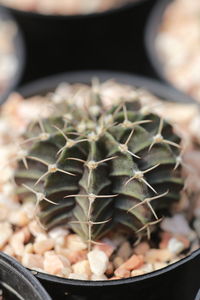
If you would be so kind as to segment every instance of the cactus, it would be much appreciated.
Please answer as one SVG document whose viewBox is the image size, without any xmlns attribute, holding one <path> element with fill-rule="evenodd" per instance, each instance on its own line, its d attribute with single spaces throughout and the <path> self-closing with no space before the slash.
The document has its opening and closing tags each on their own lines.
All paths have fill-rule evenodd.
<svg viewBox="0 0 200 300">
<path fill-rule="evenodd" d="M 173 131 L 172 126 L 160 117 L 152 113 L 144 114 L 139 100 L 130 101 L 122 98 L 118 104 L 108 109 L 102 104 L 100 95 L 96 92 L 92 92 L 81 111 L 77 104 L 73 104 L 66 100 L 59 104 L 56 110 L 61 112 L 33 124 L 31 130 L 27 130 L 26 137 L 22 145 L 26 147 L 26 155 L 19 161 L 15 176 L 17 187 L 17 192 L 21 200 L 31 196 L 36 197 L 36 206 L 39 210 L 38 216 L 41 223 L 48 229 L 63 224 L 67 224 L 75 232 L 91 245 L 109 231 L 118 226 L 137 235 L 147 231 L 149 236 L 152 226 L 160 221 L 160 217 L 169 212 L 173 204 L 179 200 L 179 194 L 183 184 L 181 176 L 180 155 L 180 139 Z"/>
</svg>

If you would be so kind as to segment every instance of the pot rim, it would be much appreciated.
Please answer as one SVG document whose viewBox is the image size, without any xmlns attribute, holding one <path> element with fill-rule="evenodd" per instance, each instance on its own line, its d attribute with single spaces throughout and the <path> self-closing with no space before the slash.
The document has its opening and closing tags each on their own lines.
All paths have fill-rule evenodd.
<svg viewBox="0 0 200 300">
<path fill-rule="evenodd" d="M 37 12 L 31 11 L 27 11 L 14 8 L 0 4 L 0 6 L 5 7 L 15 14 L 17 13 L 18 14 L 22 16 L 26 15 L 26 16 L 34 18 L 40 17 L 41 18 L 59 20 L 66 20 L 64 19 L 75 20 L 100 17 L 115 14 L 120 11 L 124 11 L 141 4 L 151 0 L 134 0 L 136 1 L 131 0 L 134 2 L 127 3 L 122 5 L 118 7 L 111 8 L 107 10 L 100 12 L 89 13 L 83 14 L 63 15 L 49 14 L 45 14 Z"/>
<path fill-rule="evenodd" d="M 36 278 L 33 275 L 33 274 L 24 267 L 13 258 L 0 251 L 0 266 L 5 266 L 9 271 L 9 272 L 13 270 L 17 276 L 18 275 L 24 282 L 29 282 L 29 286 L 30 286 L 37 291 L 38 296 L 45 300 L 49 300 L 51 299 L 49 295 L 48 295 L 46 291 Z M 10 285 L 7 286 L 10 287 Z M 19 293 L 17 292 L 16 292 L 17 294 Z"/>
<path fill-rule="evenodd" d="M 163 65 L 160 59 L 157 51 L 155 45 L 155 39 L 157 35 L 158 30 L 163 18 L 163 15 L 165 11 L 168 6 L 173 0 L 159 0 L 155 5 L 150 13 L 145 27 L 144 40 L 147 55 L 149 59 L 150 63 L 158 76 L 160 77 L 163 82 L 170 86 L 171 86 L 178 91 L 182 91 L 177 87 L 169 80 L 165 74 Z"/>
<path fill-rule="evenodd" d="M 8 85 L 4 92 L 0 95 L 0 104 L 4 101 L 13 90 L 17 87 L 20 82 L 21 81 L 24 70 L 25 65 L 26 57 L 25 45 L 23 35 L 14 17 L 10 14 L 8 10 L 0 5 L 0 18 L 1 16 L 4 21 L 4 19 L 9 21 L 10 20 L 15 24 L 17 31 L 16 35 L 14 38 L 14 53 L 18 61 L 18 65 L 16 71 L 16 72 L 12 78 L 8 81 Z"/>
<path fill-rule="evenodd" d="M 91 82 L 91 77 L 96 77 L 100 79 L 100 81 L 104 81 L 112 78 L 119 82 L 123 84 L 134 85 L 139 87 L 144 86 L 149 91 L 158 96 L 162 98 L 170 98 L 174 102 L 189 104 L 194 104 L 199 106 L 199 104 L 188 96 L 178 91 L 171 87 L 169 87 L 164 84 L 154 80 L 140 76 L 130 74 L 121 72 L 110 71 L 100 70 L 90 70 L 86 71 L 78 71 L 63 73 L 44 78 L 33 82 L 26 85 L 17 90 L 25 97 L 29 97 L 34 95 L 37 93 L 46 92 L 55 88 L 59 83 L 66 82 L 73 83 L 78 82 L 87 83 Z M 117 280 L 101 281 L 89 281 L 77 280 L 62 278 L 55 276 L 39 272 L 32 270 L 32 273 L 39 279 L 56 283 L 67 284 L 73 286 L 94 286 L 92 287 L 123 285 L 136 282 L 141 282 L 148 279 L 168 273 L 173 270 L 196 258 L 196 257 L 200 256 L 200 248 L 179 261 L 168 266 L 162 269 L 140 276 Z M 178 97 L 178 101 L 176 101 L 176 97 Z"/>
</svg>

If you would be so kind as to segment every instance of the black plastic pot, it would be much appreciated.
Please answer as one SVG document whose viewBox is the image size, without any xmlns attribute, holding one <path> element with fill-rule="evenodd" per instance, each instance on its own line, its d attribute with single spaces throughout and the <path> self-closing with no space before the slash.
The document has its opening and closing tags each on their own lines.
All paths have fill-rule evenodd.
<svg viewBox="0 0 200 300">
<path fill-rule="evenodd" d="M 14 47 L 15 55 L 18 60 L 18 66 L 16 72 L 12 78 L 10 80 L 7 87 L 3 93 L 4 94 L 0 94 L 0 104 L 3 102 L 11 91 L 16 88 L 22 78 L 24 68 L 25 60 L 25 48 L 23 39 L 22 34 L 17 24 L 10 13 L 5 9 L 0 7 L 0 19 L 7 21 L 11 21 L 14 23 L 15 23 L 17 29 L 17 33 L 14 39 L 13 44 L 14 42 Z"/>
<path fill-rule="evenodd" d="M 27 270 L 14 259 L 1 252 L 0 253 L 0 289 L 3 289 L 3 299 L 9 300 L 13 299 L 14 300 L 51 300 L 50 296 L 47 293 L 37 279 Z"/>
<path fill-rule="evenodd" d="M 156 0 L 138 0 L 134 2 L 115 9 L 100 13 L 84 15 L 65 16 L 45 15 L 17 10 L 9 8 L 10 12 L 14 15 L 20 26 L 24 34 L 28 50 L 28 62 L 24 79 L 28 81 L 33 79 L 68 70 L 95 69 L 110 69 L 127 70 L 136 72 L 140 72 L 144 69 L 147 69 L 143 40 L 143 31 L 146 20 L 150 10 Z"/>
<path fill-rule="evenodd" d="M 155 73 L 161 80 L 169 85 L 174 87 L 175 90 L 176 88 L 173 84 L 166 76 L 164 71 L 164 67 L 159 57 L 158 52 L 155 46 L 155 42 L 163 17 L 165 11 L 167 7 L 173 0 L 159 0 L 152 10 L 149 17 L 146 25 L 145 38 L 145 43 L 147 55 L 149 59 L 151 65 Z"/>
<path fill-rule="evenodd" d="M 200 249 L 180 261 L 161 270 L 143 276 L 115 281 L 98 282 L 69 280 L 37 272 L 36 276 L 42 283 L 54 299 L 85 300 L 120 300 L 124 299 L 129 300 L 175 300 L 179 299 L 184 300 L 191 300 L 195 298 L 197 292 L 200 287 Z M 44 79 L 28 85 L 19 91 L 26 97 L 51 91 L 61 82 L 76 83 L 74 82 L 90 83 L 92 77 L 98 77 L 102 82 L 112 78 L 117 80 L 118 82 L 145 88 L 163 99 L 167 99 L 176 102 L 191 103 L 191 100 L 185 95 L 178 92 L 171 88 L 151 80 L 136 76 L 121 73 L 97 71 L 90 71 L 86 72 L 72 72 Z"/>
</svg>

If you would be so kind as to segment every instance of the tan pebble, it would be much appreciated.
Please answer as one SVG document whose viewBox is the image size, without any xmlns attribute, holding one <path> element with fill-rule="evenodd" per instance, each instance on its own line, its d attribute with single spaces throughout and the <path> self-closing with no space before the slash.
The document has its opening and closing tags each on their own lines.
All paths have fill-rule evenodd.
<svg viewBox="0 0 200 300">
<path fill-rule="evenodd" d="M 141 255 L 134 255 L 136 254 L 133 255 L 125 262 L 122 264 L 124 265 L 120 266 L 130 271 L 134 269 L 138 269 L 139 268 L 143 265 L 144 261 L 144 257 Z"/>
<path fill-rule="evenodd" d="M 65 228 L 61 227 L 55 227 L 55 228 L 49 231 L 48 234 L 51 239 L 55 239 L 56 240 L 61 237 L 67 237 L 69 234 L 69 230 Z"/>
<path fill-rule="evenodd" d="M 163 262 L 157 262 L 153 264 L 154 270 L 158 270 L 166 267 L 168 264 Z"/>
<path fill-rule="evenodd" d="M 25 244 L 24 253 L 33 253 L 34 252 L 33 245 L 32 243 L 28 243 L 26 246 Z"/>
<path fill-rule="evenodd" d="M 95 246 L 93 249 L 96 250 L 94 249 L 99 250 L 105 252 L 106 256 L 109 257 L 110 257 L 115 249 L 115 246 L 111 244 L 99 242 L 102 244 L 96 245 Z"/>
<path fill-rule="evenodd" d="M 159 248 L 162 249 L 166 249 L 168 245 L 169 240 L 172 238 L 172 234 L 168 232 L 164 231 L 166 232 L 162 232 L 161 236 L 161 240 L 159 244 Z"/>
<path fill-rule="evenodd" d="M 137 245 L 134 249 L 134 253 L 137 255 L 144 255 L 150 248 L 149 244 L 146 242 L 141 242 L 141 243 Z"/>
<path fill-rule="evenodd" d="M 114 268 L 116 269 L 121 266 L 124 262 L 124 261 L 121 257 L 117 256 L 116 256 L 113 261 Z"/>
<path fill-rule="evenodd" d="M 8 217 L 9 213 L 9 209 L 5 204 L 1 203 L 0 204 L 0 222 L 5 221 Z"/>
<path fill-rule="evenodd" d="M 114 273 L 116 277 L 122 278 L 126 278 L 130 277 L 130 273 L 131 275 L 130 271 L 122 267 L 118 267 L 120 268 L 116 269 Z"/>
<path fill-rule="evenodd" d="M 91 251 L 87 254 L 89 263 L 90 264 L 90 268 L 92 272 L 93 273 L 97 275 L 103 275 L 105 272 L 108 266 L 108 258 L 105 253 L 105 252 L 98 250 L 95 250 Z"/>
<path fill-rule="evenodd" d="M 68 277 L 69 279 L 82 280 L 88 280 L 89 279 L 87 275 L 85 274 L 80 274 L 70 273 Z"/>
<path fill-rule="evenodd" d="M 104 275 L 100 275 L 102 276 L 93 274 L 92 275 L 90 279 L 94 281 L 103 281 L 109 279 Z"/>
<path fill-rule="evenodd" d="M 48 235 L 45 233 L 39 233 L 35 238 L 35 242 L 38 243 L 44 241 L 48 239 Z"/>
<path fill-rule="evenodd" d="M 41 255 L 35 254 L 25 253 L 22 258 L 22 264 L 26 267 L 30 269 L 36 268 L 43 269 L 43 257 Z"/>
<path fill-rule="evenodd" d="M 190 242 L 189 238 L 186 237 L 182 235 L 175 235 L 175 238 L 179 240 L 179 241 L 183 243 L 184 247 L 184 249 L 186 249 L 190 247 Z"/>
<path fill-rule="evenodd" d="M 62 275 L 60 276 L 67 278 L 68 278 L 70 273 L 71 273 L 71 268 L 69 267 L 64 267 L 62 270 Z"/>
<path fill-rule="evenodd" d="M 117 252 L 117 256 L 121 257 L 124 260 L 126 260 L 131 256 L 132 252 L 133 252 L 129 242 L 125 241 L 127 242 L 122 243 Z"/>
<path fill-rule="evenodd" d="M 13 249 L 15 255 L 19 256 L 23 256 L 24 251 L 25 235 L 24 231 L 22 230 L 21 230 L 17 232 L 12 235 L 10 239 L 10 244 Z"/>
<path fill-rule="evenodd" d="M 72 265 L 72 267 L 73 273 L 78 274 L 85 274 L 89 276 L 91 275 L 91 271 L 89 262 L 87 261 L 89 260 L 85 260 L 81 261 L 76 263 L 77 264 Z"/>
<path fill-rule="evenodd" d="M 74 234 L 70 234 L 69 236 L 68 234 L 66 248 L 70 249 L 68 250 L 76 251 L 83 250 L 87 249 L 87 244 L 83 242 L 83 241 L 78 235 Z"/>
<path fill-rule="evenodd" d="M 39 225 L 37 221 L 34 220 L 30 222 L 28 226 L 31 233 L 34 237 L 36 237 L 40 234 L 44 234 L 45 233 L 43 229 Z"/>
<path fill-rule="evenodd" d="M 9 240 L 12 235 L 13 232 L 12 227 L 8 222 L 1 222 L 0 225 L 0 248 L 1 250 L 4 246 Z"/>
<path fill-rule="evenodd" d="M 121 277 L 115 276 L 112 277 L 108 280 L 117 280 L 121 279 Z"/>
<path fill-rule="evenodd" d="M 6 245 L 3 249 L 2 251 L 6 254 L 10 256 L 14 256 L 14 252 L 11 246 L 10 245 Z"/>
<path fill-rule="evenodd" d="M 155 270 L 154 269 L 154 268 L 152 263 L 149 263 L 145 264 L 139 269 L 145 272 L 143 273 L 149 273 Z"/>
<path fill-rule="evenodd" d="M 106 275 L 112 275 L 114 271 L 114 267 L 112 262 L 109 262 L 108 265 L 106 272 Z"/>
<path fill-rule="evenodd" d="M 167 249 L 151 249 L 146 253 L 145 257 L 145 261 L 149 263 L 160 262 L 165 262 L 169 261 L 174 258 L 173 257 L 174 255 Z"/>
<path fill-rule="evenodd" d="M 139 276 L 144 274 L 146 273 L 142 270 L 138 269 L 137 270 L 133 270 L 131 273 L 131 276 L 135 277 L 133 276 Z"/>
<path fill-rule="evenodd" d="M 33 248 L 34 248 L 34 252 L 37 254 L 42 254 L 40 255 L 44 254 L 44 252 L 48 251 L 53 249 L 54 245 L 54 240 L 52 239 L 47 239 L 34 243 Z"/>
<path fill-rule="evenodd" d="M 71 264 L 74 264 L 85 259 L 87 259 L 87 250 L 72 251 L 68 249 L 66 249 L 65 251 L 64 249 L 63 255 L 67 257 Z"/>
<path fill-rule="evenodd" d="M 31 237 L 30 231 L 29 231 L 28 227 L 24 227 L 21 229 L 24 234 L 24 243 L 30 242 L 29 241 Z"/>
<path fill-rule="evenodd" d="M 12 216 L 11 214 L 9 219 L 12 224 L 22 227 L 25 226 L 27 226 L 30 220 L 27 215 L 26 211 L 20 209 L 20 210 L 16 211 L 18 212 L 13 212 L 13 214 Z"/>
<path fill-rule="evenodd" d="M 54 275 L 58 275 L 58 274 L 62 275 L 62 270 L 66 267 L 70 267 L 70 263 L 68 259 L 65 257 L 61 255 L 58 255 L 54 254 L 54 252 L 49 251 L 44 254 L 44 270 L 49 273 Z"/>
</svg>

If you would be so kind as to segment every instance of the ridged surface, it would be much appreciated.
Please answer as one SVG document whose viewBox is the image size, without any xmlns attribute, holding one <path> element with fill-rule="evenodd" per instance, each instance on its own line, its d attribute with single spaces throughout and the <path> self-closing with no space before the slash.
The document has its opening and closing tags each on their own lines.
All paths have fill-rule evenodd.
<svg viewBox="0 0 200 300">
<path fill-rule="evenodd" d="M 154 114 L 142 114 L 139 102 L 129 102 L 123 101 L 121 105 L 114 107 L 109 111 L 105 111 L 97 94 L 92 96 L 87 109 L 80 112 L 76 107 L 63 104 L 63 111 L 67 111 L 72 117 L 70 121 L 66 119 L 66 114 L 57 117 L 44 120 L 33 126 L 28 140 L 24 142 L 28 149 L 28 154 L 25 160 L 29 166 L 27 170 L 21 160 L 15 177 L 18 185 L 18 193 L 22 199 L 28 196 L 27 192 L 32 189 L 31 195 L 35 195 L 40 205 L 39 219 L 49 229 L 60 224 L 67 224 L 86 241 L 96 241 L 108 231 L 115 227 L 120 225 L 134 232 L 149 230 L 150 226 L 158 222 L 159 217 L 170 210 L 171 205 L 179 199 L 179 193 L 182 187 L 182 181 L 178 164 L 179 150 L 179 138 L 174 134 L 171 126 Z"/>
</svg>

